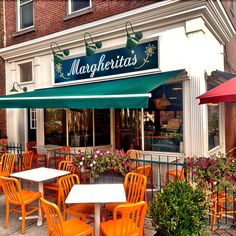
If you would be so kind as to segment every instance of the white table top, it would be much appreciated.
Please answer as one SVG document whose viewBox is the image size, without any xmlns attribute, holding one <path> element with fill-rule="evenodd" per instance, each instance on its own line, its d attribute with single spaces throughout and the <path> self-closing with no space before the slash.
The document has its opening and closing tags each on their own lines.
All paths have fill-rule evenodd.
<svg viewBox="0 0 236 236">
<path fill-rule="evenodd" d="M 11 174 L 12 177 L 20 178 L 33 181 L 38 182 L 44 181 L 62 176 L 71 173 L 68 171 L 66 171 L 49 168 L 43 167 L 39 167 L 41 168 L 37 168 L 29 170 L 18 172 Z"/>
<path fill-rule="evenodd" d="M 126 202 L 126 197 L 123 184 L 82 184 L 78 185 L 74 185 L 71 190 L 65 202 L 68 203 L 109 203 L 122 202 Z"/>
</svg>

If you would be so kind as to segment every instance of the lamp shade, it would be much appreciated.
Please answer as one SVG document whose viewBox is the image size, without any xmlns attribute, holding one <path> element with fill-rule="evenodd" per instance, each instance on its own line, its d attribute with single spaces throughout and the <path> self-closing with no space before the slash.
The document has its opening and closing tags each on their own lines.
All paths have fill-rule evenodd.
<svg viewBox="0 0 236 236">
<path fill-rule="evenodd" d="M 127 35 L 126 48 L 131 49 L 135 48 L 139 42 L 142 38 L 143 36 L 142 32 L 134 32 L 132 25 L 130 22 L 126 22 L 126 33 Z M 131 33 L 128 32 L 128 25 L 131 29 Z"/>
</svg>

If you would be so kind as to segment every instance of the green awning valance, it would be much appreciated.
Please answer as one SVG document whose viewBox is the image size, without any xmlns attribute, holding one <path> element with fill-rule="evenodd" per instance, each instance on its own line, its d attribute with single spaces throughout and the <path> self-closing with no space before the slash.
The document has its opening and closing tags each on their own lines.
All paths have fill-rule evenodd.
<svg viewBox="0 0 236 236">
<path fill-rule="evenodd" d="M 184 70 L 178 70 L 174 71 L 166 72 L 143 76 L 99 82 L 76 85 L 71 86 L 57 87 L 36 90 L 28 92 L 4 96 L 0 96 L 0 108 L 144 108 L 148 107 L 148 102 L 150 95 L 151 97 L 150 91 L 161 85 L 166 81 L 177 76 L 177 75 Z"/>
</svg>

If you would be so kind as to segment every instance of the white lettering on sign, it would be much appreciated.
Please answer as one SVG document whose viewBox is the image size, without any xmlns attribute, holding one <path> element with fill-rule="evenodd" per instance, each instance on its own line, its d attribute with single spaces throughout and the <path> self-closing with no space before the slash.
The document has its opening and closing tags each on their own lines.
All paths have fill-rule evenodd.
<svg viewBox="0 0 236 236">
<path fill-rule="evenodd" d="M 105 54 L 102 54 L 98 62 L 98 63 L 90 65 L 88 64 L 80 66 L 80 59 L 75 59 L 72 64 L 70 70 L 68 74 L 67 72 L 67 76 L 79 75 L 86 74 L 90 74 L 90 78 L 92 78 L 94 77 L 96 72 L 101 71 L 112 70 L 121 68 L 126 67 L 128 67 L 136 65 L 137 61 L 137 57 L 135 54 L 131 57 L 124 58 L 124 56 L 117 55 L 116 59 L 111 59 L 111 60 L 104 63 L 106 56 Z"/>
</svg>

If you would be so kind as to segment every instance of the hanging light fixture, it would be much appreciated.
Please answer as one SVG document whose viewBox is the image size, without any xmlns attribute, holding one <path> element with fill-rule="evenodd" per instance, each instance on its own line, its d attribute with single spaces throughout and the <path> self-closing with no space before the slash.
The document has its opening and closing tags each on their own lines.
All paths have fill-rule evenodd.
<svg viewBox="0 0 236 236">
<path fill-rule="evenodd" d="M 50 45 L 53 55 L 54 59 L 54 63 L 57 64 L 59 63 L 63 60 L 64 56 L 68 56 L 70 52 L 69 51 L 68 49 L 61 50 L 59 46 L 56 42 L 52 42 Z M 56 48 L 56 51 L 53 49 Z"/>
<path fill-rule="evenodd" d="M 138 44 L 139 42 L 143 37 L 143 36 L 142 32 L 134 32 L 132 25 L 130 22 L 126 22 L 126 31 L 127 37 L 126 48 L 131 49 L 135 48 Z M 128 32 L 128 26 L 132 27 L 131 28 L 131 33 Z"/>
<path fill-rule="evenodd" d="M 18 82 L 14 82 L 13 85 L 12 90 L 11 88 L 10 92 L 18 92 L 18 89 L 17 91 L 16 86 L 18 86 L 18 88 L 25 92 L 27 92 L 27 87 L 21 87 L 21 86 Z"/>
<path fill-rule="evenodd" d="M 153 100 L 156 108 L 160 110 L 165 110 L 167 106 L 171 105 L 170 101 L 166 98 L 165 89 L 164 85 L 163 87 L 163 96 L 161 98 L 157 98 Z"/>
<path fill-rule="evenodd" d="M 96 49 L 98 49 L 102 48 L 102 42 L 98 41 L 99 42 L 94 42 L 92 37 L 90 33 L 88 32 L 87 31 L 84 35 L 84 39 L 85 45 L 86 55 L 89 56 L 93 55 L 96 51 Z M 86 38 L 87 34 L 90 37 L 91 43 L 88 43 L 87 39 Z"/>
</svg>

